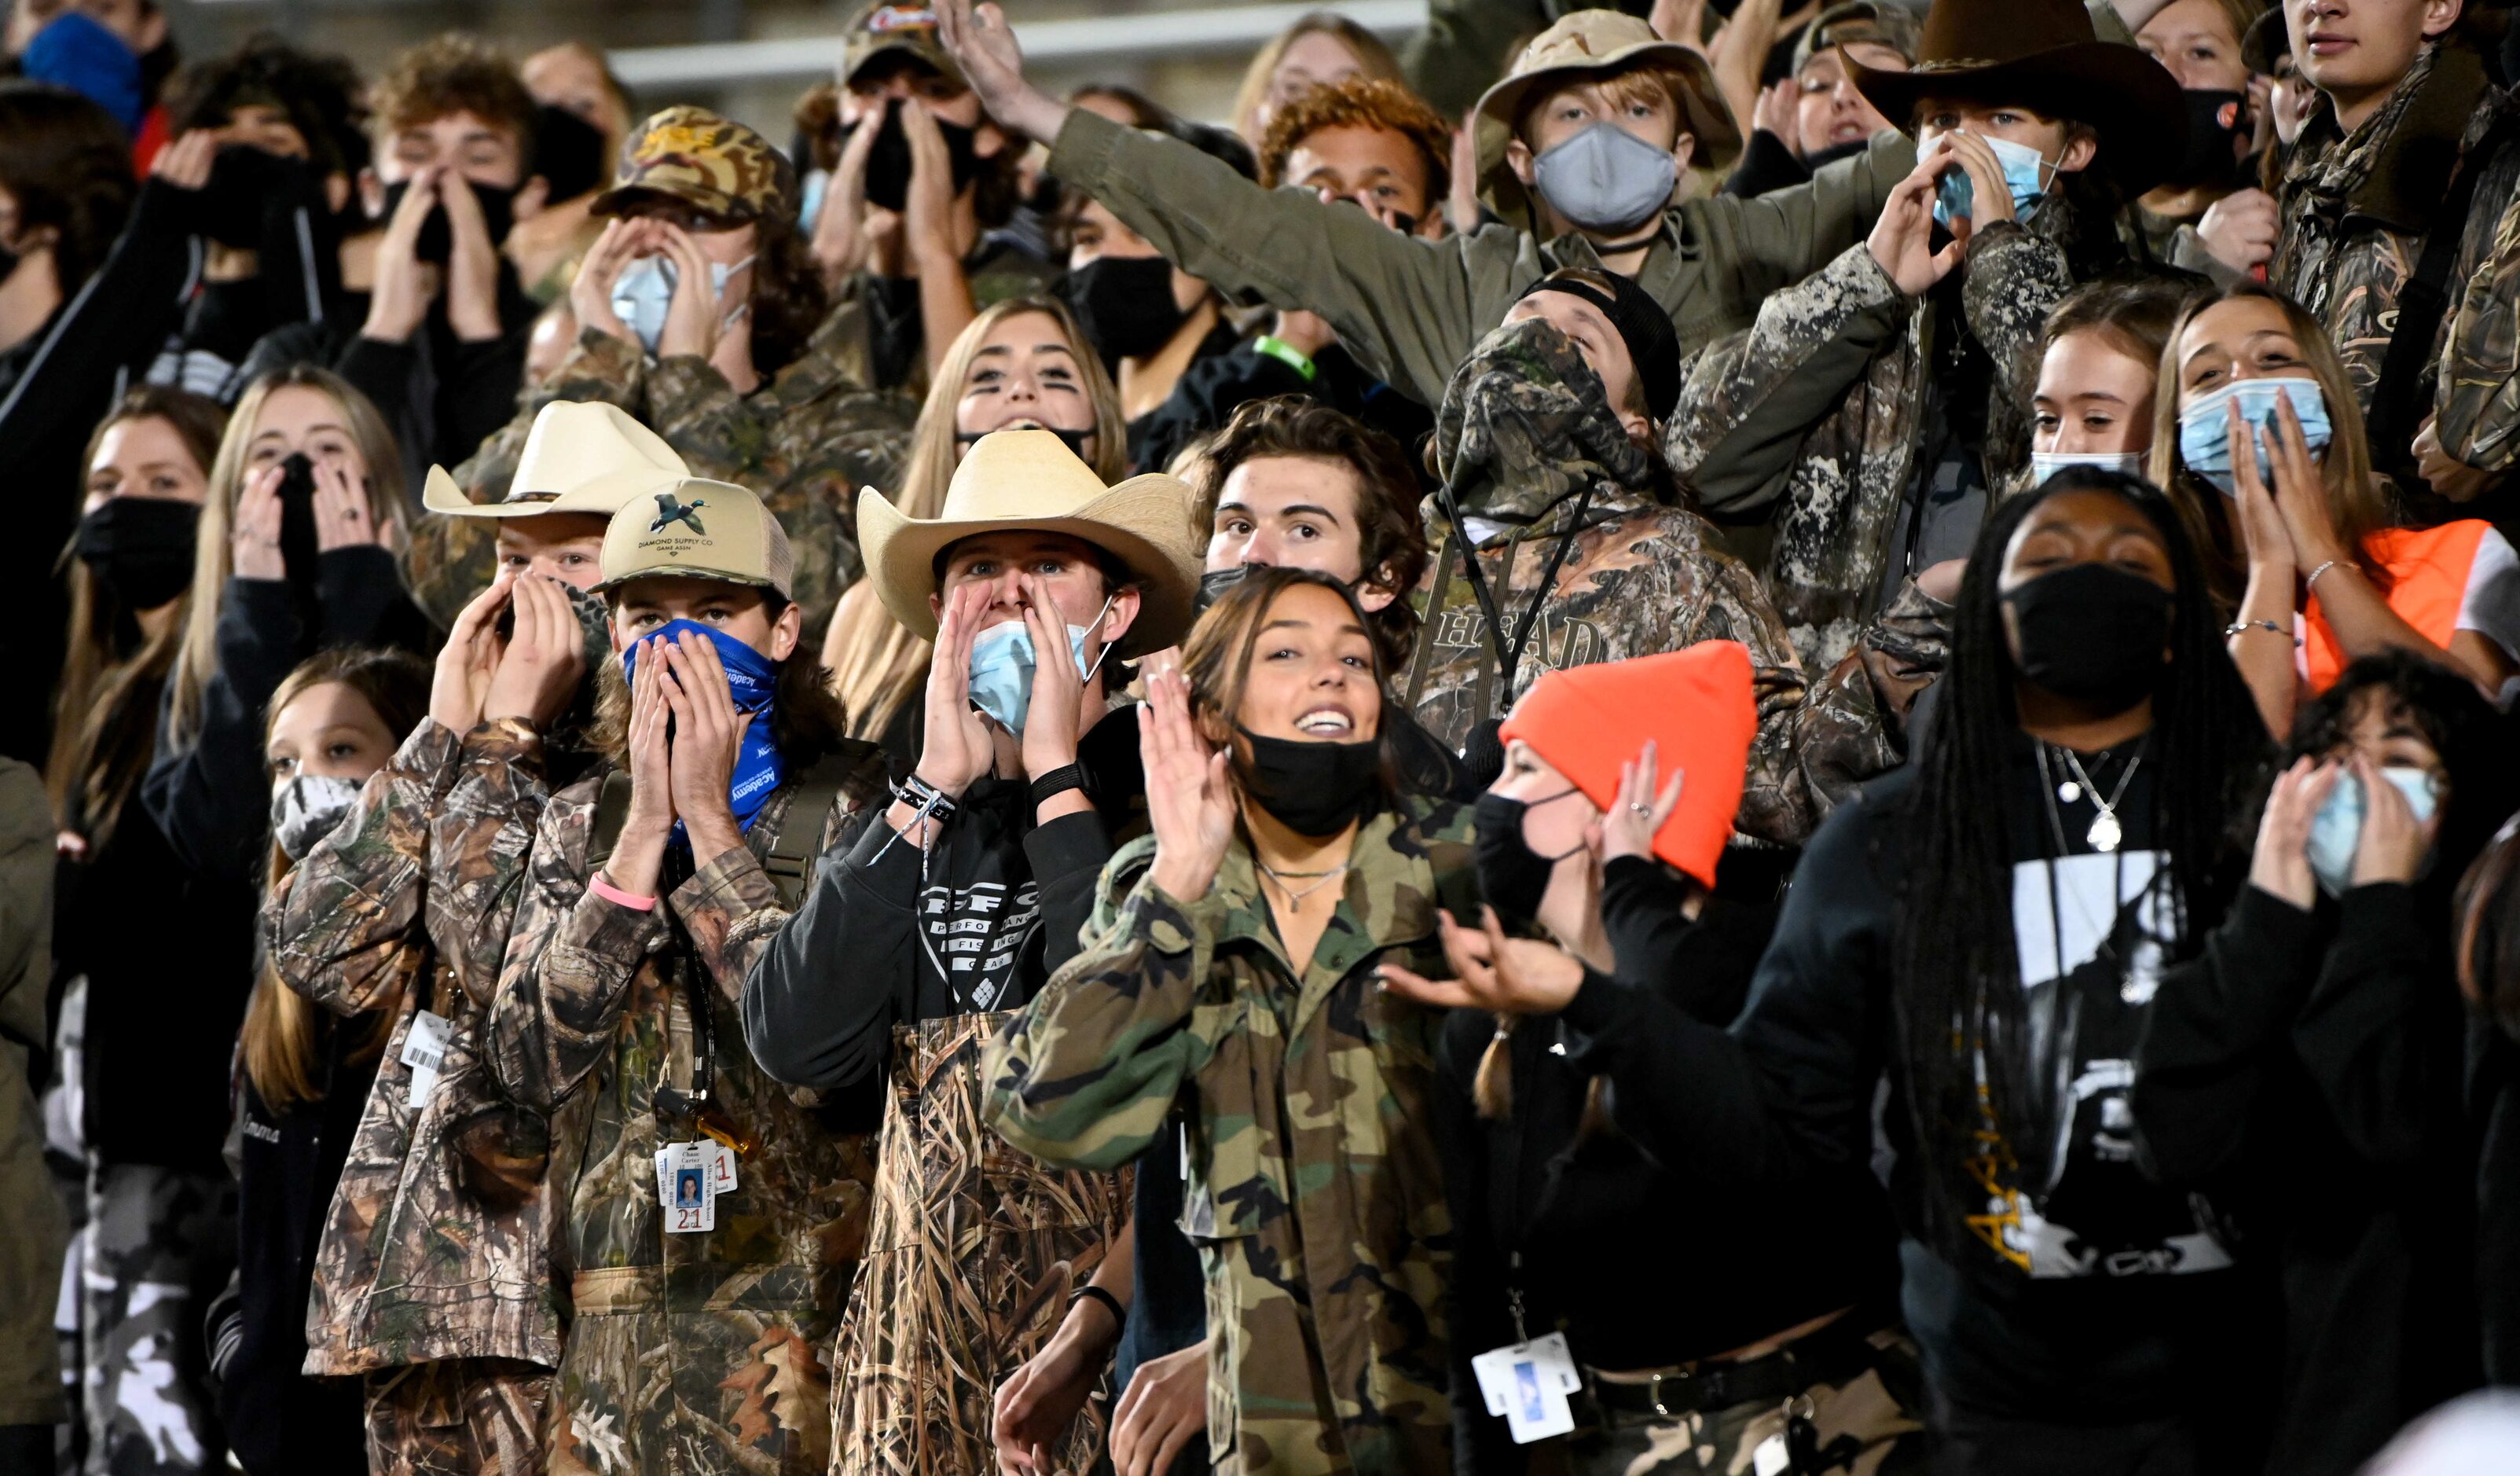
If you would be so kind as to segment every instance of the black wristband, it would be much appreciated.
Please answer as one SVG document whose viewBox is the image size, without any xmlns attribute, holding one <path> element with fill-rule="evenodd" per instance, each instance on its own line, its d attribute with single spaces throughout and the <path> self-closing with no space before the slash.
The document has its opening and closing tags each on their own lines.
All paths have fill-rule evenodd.
<svg viewBox="0 0 2520 1476">
<path fill-rule="evenodd" d="M 1093 1300 L 1104 1306 L 1114 1319 L 1115 1328 L 1126 1328 L 1127 1311 L 1112 1293 L 1098 1286 L 1087 1284 L 1079 1287 L 1069 1296 L 1068 1305 L 1071 1311 L 1076 1303 L 1083 1300 Z"/>
<path fill-rule="evenodd" d="M 1087 790 L 1085 773 L 1079 763 L 1069 763 L 1047 773 L 1031 781 L 1030 797 L 1036 807 L 1058 795 L 1070 790 Z"/>
</svg>

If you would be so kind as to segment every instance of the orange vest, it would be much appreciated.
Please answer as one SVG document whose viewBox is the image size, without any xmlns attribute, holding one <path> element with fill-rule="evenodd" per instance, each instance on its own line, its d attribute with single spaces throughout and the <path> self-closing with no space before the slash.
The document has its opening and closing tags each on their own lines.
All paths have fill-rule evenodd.
<svg viewBox="0 0 2520 1476">
<path fill-rule="evenodd" d="M 2386 570 L 2393 581 L 2385 600 L 2389 608 L 2426 640 L 2447 650 L 2453 636 L 2480 542 L 2493 526 L 2484 520 L 2457 520 L 2428 530 L 2392 529 L 2375 532 L 2365 540 L 2364 551 Z M 2320 694 L 2335 682 L 2348 663 L 2313 593 L 2306 607 L 2304 658 L 2311 691 Z"/>
</svg>

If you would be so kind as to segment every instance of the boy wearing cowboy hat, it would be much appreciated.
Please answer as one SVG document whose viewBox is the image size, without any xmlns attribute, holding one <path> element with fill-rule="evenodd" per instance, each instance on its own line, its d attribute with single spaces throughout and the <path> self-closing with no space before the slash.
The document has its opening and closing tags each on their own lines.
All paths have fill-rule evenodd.
<svg viewBox="0 0 2520 1476">
<path fill-rule="evenodd" d="M 1135 722 L 1109 715 L 1107 695 L 1125 683 L 1112 662 L 1175 643 L 1189 625 L 1199 574 L 1187 518 L 1190 490 L 1170 476 L 1141 476 L 1107 487 L 1051 433 L 1009 430 L 981 438 L 955 472 L 939 518 L 909 519 L 872 487 L 860 495 L 860 530 L 870 581 L 896 620 L 935 643 L 920 756 L 889 808 L 839 838 L 798 918 L 760 957 L 743 990 L 746 1036 L 762 1066 L 783 1081 L 827 1090 L 886 1084 L 875 1222 L 834 1358 L 836 1469 L 990 1470 L 992 1394 L 1061 1323 L 1073 1278 L 1094 1271 L 1126 1217 L 1126 1199 L 1109 1176 L 1051 1171 L 1001 1149 L 980 1128 L 980 1048 L 1077 949 L 1098 876 L 1117 844 L 1146 827 Z M 1100 1446 L 1091 1420 L 1052 1440 L 1059 1469 L 1083 1469 Z M 950 1298 L 963 1290 L 1012 1285 L 1020 1303 L 983 1315 Z M 944 1214 L 969 1230 L 955 1246 L 934 1243 L 921 1225 Z"/>
<path fill-rule="evenodd" d="M 2010 486 L 2026 470 L 2035 346 L 2047 313 L 2070 288 L 2121 260 L 2117 208 L 2155 183 L 2183 157 L 2184 109 L 2175 79 L 2141 51 L 2097 39 L 2088 14 L 2069 0 L 1938 0 L 1924 24 L 1917 68 L 1904 71 L 1844 64 L 1871 105 L 1918 141 L 1920 163 L 1894 192 L 1869 239 L 1763 305 L 1755 326 L 1701 352 L 1664 433 L 1666 456 L 1711 511 L 1736 522 L 1767 516 L 1774 530 L 1762 575 L 1808 666 L 1824 669 L 1843 658 L 1912 576 L 1966 552 L 1993 489 Z"/>
</svg>

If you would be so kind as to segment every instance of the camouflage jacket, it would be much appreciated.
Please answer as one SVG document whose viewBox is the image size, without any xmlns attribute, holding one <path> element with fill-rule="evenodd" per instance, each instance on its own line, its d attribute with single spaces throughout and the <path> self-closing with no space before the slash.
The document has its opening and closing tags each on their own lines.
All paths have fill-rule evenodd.
<svg viewBox="0 0 2520 1476">
<path fill-rule="evenodd" d="M 1884 605 L 1885 572 L 1916 489 L 1920 447 L 1927 434 L 1927 380 L 1941 360 L 1931 338 L 1955 325 L 1898 290 L 1865 245 L 1857 245 L 1807 281 L 1768 299 L 1753 328 L 1707 347 L 1690 366 L 1678 406 L 1664 427 L 1664 451 L 1671 470 L 1721 517 L 1770 510 L 1775 531 L 1762 578 L 1797 652 L 1812 669 L 1826 669 L 1848 657 Z M 2038 341 L 2048 313 L 2072 286 L 2063 252 L 2046 234 L 2062 211 L 2035 208 L 2031 223 L 1993 224 L 1973 241 L 1958 293 L 1959 317 L 1993 364 L 1979 456 L 1987 487 L 2010 486 L 2028 463 L 2030 394 L 2036 383 Z"/>
<path fill-rule="evenodd" d="M 646 912 L 592 893 L 590 854 L 602 770 L 555 795 L 540 820 L 482 1048 L 498 1089 L 521 1108 L 548 1112 L 576 1093 L 589 1099 L 574 1174 L 558 1187 L 573 1315 L 547 1431 L 551 1468 L 721 1470 L 820 1468 L 829 1433 L 828 1375 L 820 1356 L 864 1239 L 873 1163 L 868 1135 L 832 1132 L 813 1106 L 761 1072 L 745 1049 L 738 1007 L 746 968 L 789 915 L 760 858 L 788 817 L 794 782 L 772 795 L 741 847 L 700 864 Z M 666 1142 L 698 1138 L 698 1129 L 659 1114 L 658 1085 L 692 1088 L 696 1071 L 695 1005 L 715 1048 L 709 1102 L 750 1146 L 738 1165 L 738 1188 L 717 1198 L 713 1232 L 665 1234 L 653 1155 Z M 826 846 L 839 821 L 879 792 L 879 762 L 861 771 L 822 824 Z"/>
<path fill-rule="evenodd" d="M 2480 58 L 2459 46 L 2428 47 L 2384 106 L 2350 136 L 2340 136 L 2333 110 L 2321 107 L 2314 115 L 2294 152 L 2278 198 L 2281 230 L 2268 279 L 2303 302 L 2327 328 L 2367 411 L 2396 324 L 2398 298 L 2426 245 L 2425 227 L 2449 186 L 2452 169 L 2520 104 L 2489 80 Z M 2520 140 L 2507 131 L 2478 181 L 2448 290 L 2450 302 L 2434 348 L 2440 376 L 2424 398 L 2438 411 L 2438 436 L 2446 452 L 2470 465 L 2502 472 L 2520 455 Z M 2405 456 L 2406 448 L 2374 447 L 2374 458 L 2385 466 Z"/>
<path fill-rule="evenodd" d="M 1736 828 L 1756 840 L 1795 846 L 1858 782 L 1897 763 L 1900 756 L 1860 669 L 1816 690 L 1755 575 L 1727 551 L 1713 526 L 1688 507 L 1663 505 L 1640 488 L 1653 481 L 1649 458 L 1609 416 L 1604 393 L 1570 343 L 1545 323 L 1525 322 L 1493 333 L 1462 367 L 1438 417 L 1437 444 L 1478 544 L 1476 562 L 1509 636 L 1528 618 L 1530 631 L 1509 693 L 1498 689 L 1503 665 L 1448 514 L 1430 502 L 1426 520 L 1443 540 L 1418 592 L 1424 618 L 1402 699 L 1427 732 L 1457 751 L 1479 722 L 1502 715 L 1547 670 L 1674 650 L 1703 640 L 1739 640 L 1752 658 L 1759 726 Z M 1565 555 L 1543 585 L 1562 538 Z"/>
<path fill-rule="evenodd" d="M 482 443 L 454 476 L 475 502 L 503 499 L 537 412 L 554 399 L 613 402 L 656 430 L 698 476 L 744 484 L 762 496 L 791 539 L 797 562 L 794 595 L 810 629 L 821 629 L 860 567 L 855 541 L 855 497 L 861 485 L 897 486 L 919 404 L 905 393 L 869 391 L 863 372 L 861 308 L 844 302 L 828 317 L 800 358 L 741 396 L 715 367 L 695 354 L 651 360 L 633 342 L 590 329 L 552 376 L 521 391 L 517 418 Z M 443 626 L 491 577 L 494 528 L 479 518 L 422 517 L 413 530 L 407 559 L 408 582 L 425 610 Z"/>
<path fill-rule="evenodd" d="M 427 719 L 364 790 L 346 822 L 312 849 L 265 906 L 269 957 L 290 988 L 343 1016 L 394 1004 L 395 1020 L 323 1226 L 307 1318 L 308 1373 L 342 1374 L 449 1358 L 495 1358 L 557 1364 L 564 1311 L 552 1275 L 554 1202 L 543 1168 L 550 1139 L 543 1117 L 511 1112 L 492 1089 L 479 1056 L 479 1029 L 516 901 L 527 843 L 542 806 L 541 743 L 522 722 L 493 720 L 461 737 Z M 402 1059 L 417 1012 L 426 1009 L 447 1021 L 450 1035 L 434 1084 L 420 1107 L 411 1106 L 413 1068 Z"/>
<path fill-rule="evenodd" d="M 1200 1248 L 1209 1287 L 1209 1439 L 1217 1470 L 1246 1476 L 1327 1472 L 1425 1473 L 1450 1469 L 1444 1292 L 1452 1246 L 1438 1156 L 1430 1133 L 1436 1015 L 1376 988 L 1372 969 L 1385 960 L 1447 977 L 1433 916 L 1438 905 L 1464 917 L 1475 899 L 1467 812 L 1445 802 L 1409 799 L 1364 822 L 1337 911 L 1301 971 L 1285 955 L 1245 843 L 1235 841 L 1206 896 L 1185 902 L 1151 881 L 1152 838 L 1131 842 L 1106 867 L 1086 949 L 1059 972 L 991 1047 L 983 1067 L 988 1122 L 1018 1149 L 1066 1167 L 1115 1170 L 1159 1142 L 1177 1103 L 1185 1108 L 1188 1174 L 1181 1226 Z"/>
</svg>

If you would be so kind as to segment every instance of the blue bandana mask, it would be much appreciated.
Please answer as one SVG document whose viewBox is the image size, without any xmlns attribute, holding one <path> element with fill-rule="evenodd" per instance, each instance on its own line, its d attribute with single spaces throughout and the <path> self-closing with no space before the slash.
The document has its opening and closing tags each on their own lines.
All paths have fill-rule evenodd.
<svg viewBox="0 0 2520 1476">
<path fill-rule="evenodd" d="M 2356 855 L 2365 812 L 2365 795 L 2360 778 L 2351 772 L 2340 775 L 2314 821 L 2307 849 L 2308 858 L 2320 887 L 2331 897 L 2340 897 L 2352 887 Z M 2381 776 L 2405 795 L 2418 826 L 2430 821 L 2437 805 L 2431 775 L 2411 765 L 2386 765 L 2380 769 Z"/>
<path fill-rule="evenodd" d="M 2137 477 L 2143 476 L 2144 453 L 2139 451 L 2118 452 L 2034 452 L 2032 456 L 2032 486 L 2042 484 L 2058 472 L 2070 467 L 2088 467 Z"/>
<path fill-rule="evenodd" d="M 742 739 L 730 782 L 729 806 L 740 827 L 747 831 L 765 803 L 785 779 L 785 764 L 773 735 L 778 667 L 748 645 L 728 634 L 691 621 L 677 619 L 644 635 L 620 655 L 625 681 L 633 680 L 638 650 L 652 640 L 673 638 L 688 631 L 710 641 L 724 669 L 736 710 L 753 716 Z M 688 845 L 686 826 L 678 819 L 673 832 L 674 844 Z"/>
<path fill-rule="evenodd" d="M 1672 154 L 1656 148 L 1612 122 L 1597 122 L 1535 159 L 1535 187 L 1545 202 L 1577 227 L 1597 231 L 1622 231 L 1641 226 L 1668 206 L 1677 181 L 1677 163 Z"/>
<path fill-rule="evenodd" d="M 1038 657 L 1026 623 L 1017 618 L 987 628 L 974 637 L 969 658 L 968 691 L 970 701 L 1007 731 L 1020 739 L 1026 719 Z M 1084 640 L 1101 623 L 1111 602 L 1108 598 L 1090 625 L 1067 624 L 1072 658 L 1086 680 L 1090 681 L 1111 650 L 1107 645 L 1089 669 L 1085 663 Z"/>
<path fill-rule="evenodd" d="M 2056 168 L 2036 149 L 1998 137 L 1979 135 L 1995 154 L 2002 169 L 2016 218 L 2026 220 L 2034 204 L 2047 193 L 2047 181 L 2042 174 L 2052 175 Z M 1965 168 L 1955 166 L 1940 176 L 1933 215 L 1937 223 L 1951 230 L 1954 217 L 1972 215 L 1973 184 Z"/>
<path fill-rule="evenodd" d="M 2309 452 L 2316 458 L 2331 444 L 2332 429 L 2318 382 L 2306 378 L 2263 378 L 2234 381 L 2182 407 L 2180 416 L 2180 455 L 2184 468 L 2215 485 L 2227 496 L 2237 495 L 2235 473 L 2230 456 L 2228 405 L 2236 399 L 2247 427 L 2273 434 L 2276 425 L 2275 402 L 2279 394 L 2290 399 Z M 2272 490 L 2272 469 L 2265 447 L 2255 448 L 2260 481 Z"/>
<path fill-rule="evenodd" d="M 661 255 L 641 257 L 624 269 L 614 281 L 610 303 L 617 317 L 635 335 L 648 354 L 655 355 L 679 274 L 678 266 Z M 728 281 L 738 271 L 750 264 L 753 258 L 747 257 L 738 263 L 711 263 L 712 297 L 722 302 Z M 748 303 L 721 321 L 721 331 L 742 318 L 748 310 Z"/>
</svg>

